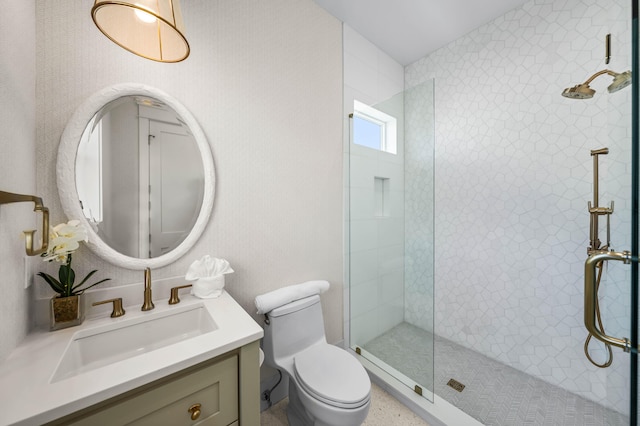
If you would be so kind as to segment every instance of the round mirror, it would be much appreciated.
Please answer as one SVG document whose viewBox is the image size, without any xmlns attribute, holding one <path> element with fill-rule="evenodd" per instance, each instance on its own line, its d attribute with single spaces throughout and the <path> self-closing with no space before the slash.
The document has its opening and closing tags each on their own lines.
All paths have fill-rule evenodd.
<svg viewBox="0 0 640 426">
<path fill-rule="evenodd" d="M 174 98 L 156 89 L 141 84 L 120 84 L 102 90 L 92 96 L 77 109 L 64 130 L 58 152 L 57 169 L 58 187 L 64 212 L 69 219 L 78 219 L 86 226 L 89 236 L 88 246 L 98 255 L 111 263 L 130 269 L 165 266 L 183 255 L 192 247 L 204 230 L 212 210 L 215 184 L 213 159 L 206 137 L 193 116 Z"/>
</svg>

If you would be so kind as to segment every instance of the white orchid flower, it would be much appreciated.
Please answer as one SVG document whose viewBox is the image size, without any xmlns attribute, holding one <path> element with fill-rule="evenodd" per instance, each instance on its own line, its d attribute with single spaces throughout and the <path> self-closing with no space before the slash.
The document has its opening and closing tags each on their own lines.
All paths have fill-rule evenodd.
<svg viewBox="0 0 640 426">
<path fill-rule="evenodd" d="M 39 272 L 38 276 L 42 277 L 52 290 L 58 293 L 59 297 L 67 297 L 81 294 L 85 291 L 101 283 L 109 280 L 108 278 L 96 282 L 90 285 L 86 284 L 87 280 L 91 278 L 98 270 L 94 270 L 88 273 L 85 278 L 76 284 L 75 279 L 75 273 L 71 266 L 72 260 L 72 253 L 80 247 L 80 241 L 88 242 L 88 235 L 86 229 L 78 220 L 70 220 L 69 222 L 60 224 L 50 229 L 49 248 L 46 253 L 42 254 L 43 260 L 48 262 L 54 260 L 63 264 L 59 267 L 58 279 L 44 272 Z"/>
<path fill-rule="evenodd" d="M 88 235 L 83 225 L 77 220 L 72 220 L 67 223 L 62 223 L 52 228 L 50 232 L 49 250 L 43 257 L 44 262 L 54 260 L 63 263 L 67 263 L 67 256 L 79 248 L 79 241 L 88 241 Z"/>
<path fill-rule="evenodd" d="M 62 223 L 54 227 L 52 231 L 55 237 L 64 237 L 71 240 L 80 241 L 88 241 L 88 235 L 84 226 L 80 224 L 79 220 L 72 220 L 67 223 Z"/>
</svg>

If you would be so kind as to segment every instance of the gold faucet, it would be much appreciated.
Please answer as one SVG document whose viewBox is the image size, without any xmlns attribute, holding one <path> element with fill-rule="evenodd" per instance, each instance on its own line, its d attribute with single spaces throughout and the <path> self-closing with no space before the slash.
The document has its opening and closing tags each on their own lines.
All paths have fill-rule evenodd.
<svg viewBox="0 0 640 426">
<path fill-rule="evenodd" d="M 152 301 L 151 278 L 151 273 L 150 268 L 146 268 L 144 274 L 144 300 L 143 304 L 141 308 L 142 311 L 146 311 L 154 309 L 154 305 Z"/>
<path fill-rule="evenodd" d="M 110 316 L 113 318 L 119 317 L 125 315 L 125 311 L 122 305 L 122 298 L 115 298 L 113 299 L 105 300 L 93 303 L 92 306 L 95 306 L 108 303 L 113 303 L 113 307 L 112 312 Z"/>
</svg>

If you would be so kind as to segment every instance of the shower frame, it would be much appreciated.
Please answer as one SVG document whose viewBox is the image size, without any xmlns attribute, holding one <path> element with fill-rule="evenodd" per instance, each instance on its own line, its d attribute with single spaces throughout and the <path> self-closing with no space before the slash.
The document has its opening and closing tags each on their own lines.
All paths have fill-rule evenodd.
<svg viewBox="0 0 640 426">
<path fill-rule="evenodd" d="M 638 287 L 639 272 L 638 267 L 640 231 L 639 214 L 640 171 L 639 124 L 640 109 L 639 104 L 639 88 L 638 74 L 640 70 L 638 58 L 639 43 L 638 36 L 638 0 L 632 0 L 631 32 L 633 48 L 631 66 L 632 73 L 631 96 L 632 111 L 631 136 L 631 152 L 632 156 L 631 171 L 631 228 L 630 232 L 631 246 L 630 292 L 631 304 L 629 347 L 634 348 L 630 352 L 629 390 L 630 400 L 630 425 L 637 426 L 638 422 L 638 344 L 638 298 L 640 294 Z M 345 323 L 345 335 L 348 340 L 349 332 L 349 319 Z M 349 301 L 348 288 L 345 292 L 345 301 Z M 349 283 L 349 277 L 345 275 L 345 283 Z M 347 264 L 349 264 L 349 256 L 347 252 Z M 347 240 L 346 247 L 350 246 Z M 410 394 L 407 398 L 411 399 Z"/>
</svg>

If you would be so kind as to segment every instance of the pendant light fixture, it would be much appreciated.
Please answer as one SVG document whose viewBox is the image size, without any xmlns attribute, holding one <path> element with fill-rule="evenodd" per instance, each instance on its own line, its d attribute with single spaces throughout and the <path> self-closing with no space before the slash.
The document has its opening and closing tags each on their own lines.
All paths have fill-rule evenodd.
<svg viewBox="0 0 640 426">
<path fill-rule="evenodd" d="M 96 0 L 91 11 L 93 20 L 97 27 L 111 40 L 128 51 L 145 58 L 160 62 L 179 62 L 187 58 L 190 52 L 190 48 L 184 33 L 184 27 L 179 0 Z"/>
</svg>

